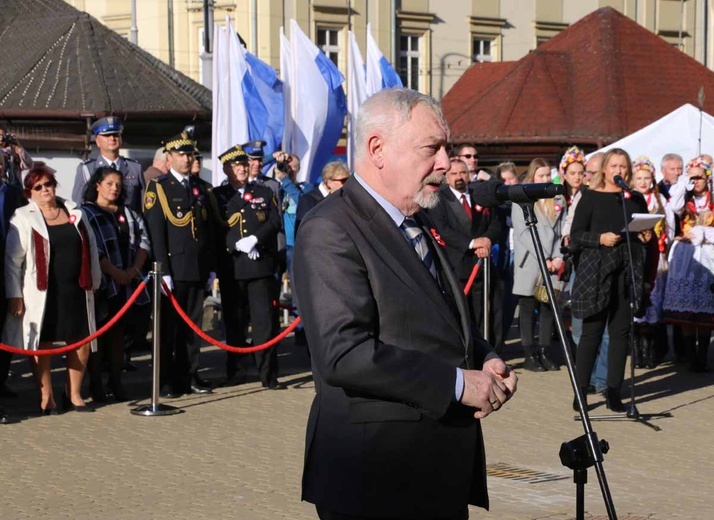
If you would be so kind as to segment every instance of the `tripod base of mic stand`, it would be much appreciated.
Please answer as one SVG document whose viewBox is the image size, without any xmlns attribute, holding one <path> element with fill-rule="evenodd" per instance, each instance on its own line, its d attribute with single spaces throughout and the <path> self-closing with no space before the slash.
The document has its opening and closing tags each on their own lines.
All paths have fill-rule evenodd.
<svg viewBox="0 0 714 520">
<path fill-rule="evenodd" d="M 651 428 L 656 431 L 661 431 L 661 428 L 649 422 L 651 419 L 658 418 L 671 418 L 672 414 L 668 412 L 658 413 L 640 414 L 640 413 L 634 403 L 631 403 L 627 412 L 599 415 L 589 415 L 589 418 L 593 421 L 623 420 L 621 419 L 633 420 L 641 423 Z M 579 421 L 581 420 L 581 416 L 579 415 L 574 416 L 574 420 Z"/>
<path fill-rule="evenodd" d="M 154 405 L 150 404 L 134 408 L 136 409 L 131 410 L 131 414 L 143 416 L 162 416 L 178 414 L 184 412 L 184 410 L 171 406 L 162 404 L 158 404 Z"/>
</svg>

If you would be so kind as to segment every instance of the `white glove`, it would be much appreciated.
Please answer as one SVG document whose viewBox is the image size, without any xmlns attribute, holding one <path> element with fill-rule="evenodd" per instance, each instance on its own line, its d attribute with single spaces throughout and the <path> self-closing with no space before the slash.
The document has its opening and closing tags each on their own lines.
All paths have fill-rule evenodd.
<svg viewBox="0 0 714 520">
<path fill-rule="evenodd" d="M 165 285 L 172 291 L 174 290 L 174 284 L 171 275 L 165 275 L 161 277 Z M 166 293 L 162 285 L 161 289 L 164 294 L 166 294 Z"/>
<path fill-rule="evenodd" d="M 236 243 L 236 250 L 244 253 L 248 253 L 257 246 L 258 241 L 257 237 L 253 235 L 240 239 Z"/>
<path fill-rule="evenodd" d="M 254 260 L 260 259 L 259 258 L 260 256 L 258 251 L 257 248 L 253 247 L 248 253 L 248 255 L 249 259 Z"/>
</svg>

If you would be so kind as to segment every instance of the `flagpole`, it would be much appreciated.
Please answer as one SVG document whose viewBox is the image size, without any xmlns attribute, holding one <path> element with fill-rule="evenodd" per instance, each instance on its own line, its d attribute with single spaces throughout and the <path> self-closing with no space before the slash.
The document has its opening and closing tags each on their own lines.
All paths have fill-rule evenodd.
<svg viewBox="0 0 714 520">
<path fill-rule="evenodd" d="M 353 123 L 352 117 L 354 109 L 352 99 L 354 93 L 348 91 L 347 100 L 348 107 L 347 128 L 346 138 L 348 166 L 351 172 L 354 168 L 353 151 L 353 141 L 352 137 Z M 351 23 L 351 0 L 347 0 L 348 18 L 348 35 L 347 58 L 346 82 L 348 90 L 350 87 L 350 78 L 353 59 L 350 41 L 350 33 L 352 28 Z"/>
</svg>

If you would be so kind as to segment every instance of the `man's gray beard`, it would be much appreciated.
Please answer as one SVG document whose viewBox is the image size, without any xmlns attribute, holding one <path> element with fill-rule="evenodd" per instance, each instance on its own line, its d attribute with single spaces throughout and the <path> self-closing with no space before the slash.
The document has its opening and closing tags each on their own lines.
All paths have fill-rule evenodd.
<svg viewBox="0 0 714 520">
<path fill-rule="evenodd" d="M 414 201 L 417 205 L 423 209 L 432 209 L 436 207 L 439 203 L 439 199 L 438 192 L 429 190 L 422 189 L 414 196 Z"/>
</svg>

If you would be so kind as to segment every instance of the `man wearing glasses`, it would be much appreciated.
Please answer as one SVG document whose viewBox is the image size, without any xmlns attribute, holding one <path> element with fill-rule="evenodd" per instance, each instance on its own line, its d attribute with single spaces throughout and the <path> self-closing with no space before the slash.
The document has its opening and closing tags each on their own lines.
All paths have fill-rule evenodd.
<svg viewBox="0 0 714 520">
<path fill-rule="evenodd" d="M 457 146 L 457 148 L 453 151 L 455 152 L 454 157 L 462 161 L 467 165 L 469 176 L 469 182 L 476 180 L 478 164 L 478 152 L 475 146 L 469 143 L 465 143 Z M 481 180 L 487 180 L 486 178 Z"/>
</svg>

